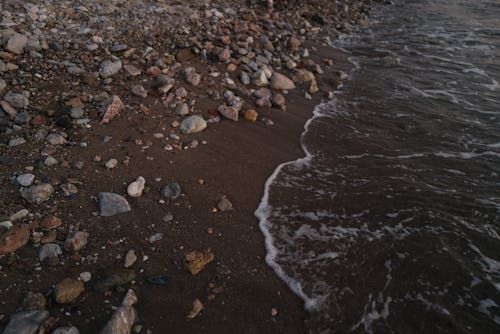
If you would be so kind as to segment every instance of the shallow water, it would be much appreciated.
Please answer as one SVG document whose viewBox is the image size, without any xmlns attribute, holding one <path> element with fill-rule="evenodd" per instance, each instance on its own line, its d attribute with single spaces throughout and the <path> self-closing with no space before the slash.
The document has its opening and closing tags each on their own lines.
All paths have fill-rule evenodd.
<svg viewBox="0 0 500 334">
<path fill-rule="evenodd" d="M 376 7 L 370 26 L 338 40 L 335 45 L 341 52 L 337 63 L 349 61 L 352 65 L 349 78 L 333 100 L 316 108 L 314 118 L 309 121 L 302 139 L 306 157 L 279 166 L 266 185 L 266 193 L 256 213 L 266 239 L 268 251 L 267 261 L 303 300 L 311 315 L 308 325 L 312 333 L 500 333 L 500 0 L 399 0 L 396 4 Z"/>
</svg>

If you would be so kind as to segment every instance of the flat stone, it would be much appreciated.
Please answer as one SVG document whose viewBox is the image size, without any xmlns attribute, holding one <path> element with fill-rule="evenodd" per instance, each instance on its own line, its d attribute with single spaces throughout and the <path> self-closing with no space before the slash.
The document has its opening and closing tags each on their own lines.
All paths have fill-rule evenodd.
<svg viewBox="0 0 500 334">
<path fill-rule="evenodd" d="M 67 237 L 65 241 L 64 248 L 66 251 L 71 252 L 76 252 L 82 249 L 86 245 L 88 241 L 89 234 L 88 232 L 78 231 L 72 231 Z"/>
<path fill-rule="evenodd" d="M 17 177 L 16 180 L 21 186 L 26 187 L 30 186 L 34 181 L 35 179 L 35 175 L 28 173 L 26 174 L 22 174 Z"/>
<path fill-rule="evenodd" d="M 22 247 L 27 243 L 29 239 L 30 233 L 29 225 L 25 224 L 19 224 L 14 226 L 0 236 L 0 255 L 5 255 L 13 252 Z"/>
<path fill-rule="evenodd" d="M 116 95 L 114 95 L 103 107 L 101 110 L 102 117 L 101 124 L 106 124 L 108 123 L 119 114 L 123 111 L 125 110 L 125 106 L 120 98 Z"/>
<path fill-rule="evenodd" d="M 70 303 L 77 299 L 80 295 L 85 289 L 84 285 L 82 281 L 69 278 L 66 278 L 61 282 L 57 284 L 54 290 L 54 298 L 57 303 L 62 304 Z"/>
<path fill-rule="evenodd" d="M 182 191 L 181 187 L 178 183 L 174 181 L 169 181 L 161 190 L 161 194 L 166 197 L 170 199 L 175 199 L 181 195 Z"/>
<path fill-rule="evenodd" d="M 21 191 L 21 197 L 33 204 L 37 204 L 38 205 L 43 203 L 48 200 L 53 193 L 55 189 L 49 184 L 40 184 L 26 188 Z"/>
<path fill-rule="evenodd" d="M 22 94 L 10 92 L 9 92 L 4 96 L 4 100 L 11 106 L 15 108 L 24 109 L 28 107 L 29 105 L 29 100 Z"/>
<path fill-rule="evenodd" d="M 131 208 L 129 204 L 126 199 L 121 196 L 117 194 L 106 192 L 102 192 L 98 194 L 100 210 L 100 215 L 105 217 L 114 216 L 114 215 L 131 211 Z"/>
<path fill-rule="evenodd" d="M 15 117 L 14 118 L 14 123 L 20 125 L 28 124 L 30 122 L 31 118 L 30 114 L 29 113 L 24 111 L 24 112 L 17 113 Z"/>
<path fill-rule="evenodd" d="M 276 72 L 274 72 L 271 78 L 271 86 L 273 89 L 280 90 L 290 90 L 295 88 L 293 81 L 284 75 Z"/>
<path fill-rule="evenodd" d="M 3 334 L 36 334 L 40 326 L 49 316 L 49 312 L 44 310 L 37 310 L 35 311 L 31 311 L 21 312 L 14 314 L 10 316 L 10 320 L 3 332 Z"/>
<path fill-rule="evenodd" d="M 141 70 L 140 70 L 136 67 L 135 66 L 130 64 L 126 64 L 125 66 L 124 64 L 124 68 L 130 76 L 137 76 L 141 74 Z"/>
<path fill-rule="evenodd" d="M 26 209 L 22 209 L 18 211 L 10 216 L 9 220 L 13 222 L 15 222 L 23 219 L 29 215 L 29 211 Z"/>
<path fill-rule="evenodd" d="M 196 133 L 202 131 L 207 127 L 207 123 L 206 122 L 202 117 L 195 115 L 193 115 L 188 118 L 183 120 L 180 125 L 180 129 L 182 133 L 187 134 Z"/>
<path fill-rule="evenodd" d="M 8 115 L 10 119 L 14 119 L 17 114 L 17 111 L 6 101 L 0 101 L 0 106 L 4 112 Z"/>
</svg>

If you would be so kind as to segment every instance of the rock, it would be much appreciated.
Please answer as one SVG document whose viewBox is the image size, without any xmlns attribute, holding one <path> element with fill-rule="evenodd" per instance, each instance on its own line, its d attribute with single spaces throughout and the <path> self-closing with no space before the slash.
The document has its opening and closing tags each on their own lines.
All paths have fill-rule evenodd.
<svg viewBox="0 0 500 334">
<path fill-rule="evenodd" d="M 40 262 L 44 262 L 47 259 L 54 258 L 58 258 L 61 254 L 62 256 L 62 250 L 60 246 L 56 244 L 52 243 L 48 243 L 43 245 L 40 249 L 38 254 L 39 260 Z"/>
<path fill-rule="evenodd" d="M 82 249 L 86 245 L 88 241 L 89 234 L 88 232 L 78 231 L 74 231 L 70 233 L 69 234 L 65 241 L 64 248 L 66 251 L 71 252 L 76 252 Z"/>
<path fill-rule="evenodd" d="M 69 327 L 60 327 L 56 329 L 51 333 L 53 334 L 79 334 L 79 330 L 75 327 L 73 326 Z"/>
<path fill-rule="evenodd" d="M 231 51 L 228 49 L 223 49 L 218 55 L 219 60 L 222 62 L 228 61 L 231 56 Z"/>
<path fill-rule="evenodd" d="M 4 100 L 11 106 L 15 108 L 22 109 L 26 109 L 29 105 L 29 100 L 22 94 L 10 92 L 9 92 L 4 96 Z"/>
<path fill-rule="evenodd" d="M 8 115 L 10 119 L 14 119 L 17 114 L 17 111 L 6 101 L 0 101 L 0 106 L 4 112 Z"/>
<path fill-rule="evenodd" d="M 46 216 L 42 219 L 41 224 L 42 227 L 47 230 L 53 229 L 61 225 L 62 224 L 62 220 L 60 218 L 53 215 L 50 215 Z"/>
<path fill-rule="evenodd" d="M 38 292 L 33 292 L 29 291 L 25 296 L 18 308 L 20 310 L 25 312 L 28 311 L 44 310 L 47 306 L 47 301 L 45 297 L 42 293 Z"/>
<path fill-rule="evenodd" d="M 129 64 L 127 64 L 123 66 L 124 68 L 130 76 L 134 77 L 140 75 L 141 73 L 141 72 L 138 68 L 133 65 Z"/>
<path fill-rule="evenodd" d="M 271 101 L 273 105 L 278 107 L 282 109 L 282 110 L 286 110 L 286 102 L 285 98 L 282 94 L 278 93 L 274 93 L 272 96 Z"/>
<path fill-rule="evenodd" d="M 85 283 L 90 281 L 92 277 L 92 276 L 90 272 L 83 272 L 81 273 L 80 273 L 79 277 L 84 283 L 85 281 Z"/>
<path fill-rule="evenodd" d="M 119 60 L 114 61 L 106 60 L 101 63 L 100 71 L 100 75 L 104 78 L 107 78 L 112 76 L 120 71 L 122 67 L 122 62 Z"/>
<path fill-rule="evenodd" d="M 105 167 L 108 169 L 112 169 L 116 167 L 118 163 L 118 160 L 113 158 L 111 159 L 110 159 L 105 163 Z"/>
<path fill-rule="evenodd" d="M 46 141 L 50 144 L 56 146 L 60 145 L 64 145 L 66 142 L 66 140 L 63 135 L 56 133 L 54 133 L 47 136 Z"/>
<path fill-rule="evenodd" d="M 1 95 L 7 86 L 6 82 L 4 81 L 6 80 L 0 79 L 0 95 Z"/>
<path fill-rule="evenodd" d="M 228 200 L 226 196 L 222 196 L 221 200 L 218 202 L 217 207 L 220 211 L 224 212 L 225 211 L 229 211 L 233 209 L 232 203 Z"/>
<path fill-rule="evenodd" d="M 177 116 L 185 116 L 189 114 L 189 106 L 185 103 L 181 103 L 177 104 L 174 114 Z"/>
<path fill-rule="evenodd" d="M 35 311 L 31 311 L 21 312 L 11 315 L 10 320 L 3 332 L 3 334 L 36 334 L 38 329 L 43 322 L 49 317 L 49 312 L 44 310 L 37 310 Z"/>
<path fill-rule="evenodd" d="M 251 79 L 250 75 L 246 72 L 243 71 L 240 75 L 240 79 L 241 83 L 245 85 L 249 85 L 251 83 Z"/>
<path fill-rule="evenodd" d="M 289 41 L 289 46 L 290 50 L 295 52 L 298 51 L 301 44 L 301 41 L 299 39 L 292 37 Z"/>
<path fill-rule="evenodd" d="M 103 107 L 101 110 L 102 117 L 101 122 L 101 124 L 106 124 L 108 123 L 119 114 L 123 111 L 125 110 L 125 106 L 120 98 L 116 95 L 114 95 Z"/>
<path fill-rule="evenodd" d="M 137 319 L 137 314 L 133 305 L 137 303 L 137 296 L 133 290 L 129 289 L 121 305 L 115 312 L 104 328 L 100 332 L 100 334 L 130 334 L 133 326 Z"/>
<path fill-rule="evenodd" d="M 222 105 L 218 107 L 218 112 L 223 116 L 228 119 L 235 121 L 238 121 L 239 113 L 239 112 L 236 108 L 231 106 Z"/>
<path fill-rule="evenodd" d="M 193 302 L 192 310 L 190 312 L 187 316 L 188 319 L 193 319 L 198 316 L 198 314 L 202 311 L 204 307 L 200 300 L 199 299 L 195 299 Z"/>
<path fill-rule="evenodd" d="M 139 176 L 136 181 L 132 182 L 127 188 L 127 192 L 129 196 L 134 197 L 139 197 L 142 195 L 145 185 L 145 179 L 141 176 Z"/>
<path fill-rule="evenodd" d="M 195 58 L 197 56 L 188 48 L 183 48 L 185 49 L 180 49 L 177 53 L 176 57 L 179 62 L 186 62 L 191 60 Z"/>
<path fill-rule="evenodd" d="M 164 236 L 163 233 L 157 233 L 155 234 L 150 237 L 149 237 L 148 241 L 151 243 L 153 243 L 161 240 L 163 237 Z"/>
<path fill-rule="evenodd" d="M 8 40 L 5 48 L 6 50 L 15 54 L 20 55 L 24 53 L 25 47 L 26 47 L 28 43 L 28 39 L 27 37 L 23 35 L 18 33 L 14 33 Z"/>
<path fill-rule="evenodd" d="M 102 279 L 96 281 L 93 286 L 94 289 L 99 292 L 103 292 L 115 287 L 123 285 L 135 279 L 137 274 L 132 270 L 126 269 L 122 269 L 111 274 Z"/>
<path fill-rule="evenodd" d="M 15 137 L 17 138 L 10 139 L 9 142 L 9 147 L 15 147 L 23 144 L 27 142 L 26 141 L 23 137 Z"/>
<path fill-rule="evenodd" d="M 124 263 L 124 267 L 127 268 L 131 267 L 136 261 L 137 259 L 137 257 L 134 250 L 129 250 L 126 255 Z"/>
<path fill-rule="evenodd" d="M 258 116 L 258 114 L 255 110 L 251 109 L 250 109 L 246 111 L 245 112 L 244 116 L 246 120 L 251 121 L 253 122 L 257 120 Z"/>
<path fill-rule="evenodd" d="M 175 199 L 180 196 L 182 191 L 180 186 L 177 182 L 173 181 L 169 181 L 161 190 L 161 194 L 166 197 L 170 199 Z"/>
<path fill-rule="evenodd" d="M 21 197 L 23 198 L 32 204 L 40 205 L 41 204 L 48 200 L 53 193 L 55 189 L 49 184 L 40 184 L 26 188 L 21 191 Z"/>
<path fill-rule="evenodd" d="M 16 180 L 18 183 L 19 184 L 24 187 L 27 187 L 31 185 L 35 179 L 35 175 L 28 173 L 26 174 L 22 174 L 17 177 Z"/>
<path fill-rule="evenodd" d="M 134 95 L 142 98 L 146 98 L 148 95 L 147 91 L 145 89 L 142 85 L 134 85 L 131 89 L 132 94 L 134 94 Z"/>
<path fill-rule="evenodd" d="M 192 251 L 186 255 L 186 260 L 188 263 L 188 269 L 192 275 L 196 275 L 204 269 L 206 265 L 214 260 L 214 255 L 210 249 L 203 252 L 197 251 Z"/>
<path fill-rule="evenodd" d="M 17 212 L 11 215 L 9 218 L 10 221 L 13 222 L 24 219 L 26 217 L 29 215 L 29 211 L 26 209 L 22 209 Z"/>
<path fill-rule="evenodd" d="M 63 281 L 57 284 L 54 290 L 54 298 L 57 303 L 62 304 L 70 303 L 76 300 L 85 289 L 84 285 L 82 281 L 69 278 L 65 278 Z"/>
<path fill-rule="evenodd" d="M 185 134 L 189 134 L 198 132 L 202 131 L 207 127 L 207 123 L 206 122 L 202 117 L 195 115 L 183 120 L 180 125 L 180 130 Z"/>
<path fill-rule="evenodd" d="M 269 84 L 269 82 L 264 72 L 265 71 L 259 70 L 253 74 L 253 81 L 254 85 L 259 86 L 257 87 L 264 86 L 265 86 Z"/>
<path fill-rule="evenodd" d="M 70 111 L 70 117 L 73 119 L 78 119 L 82 118 L 85 114 L 85 110 L 81 108 L 75 107 L 73 107 Z"/>
<path fill-rule="evenodd" d="M 69 197 L 76 195 L 78 192 L 78 190 L 76 186 L 71 183 L 65 183 L 60 186 L 60 187 L 63 192 L 64 196 Z"/>
<path fill-rule="evenodd" d="M 121 196 L 117 194 L 106 192 L 101 192 L 98 196 L 99 199 L 100 215 L 105 217 L 114 216 L 114 215 L 131 211 L 131 208 L 129 204 L 126 199 Z"/>
<path fill-rule="evenodd" d="M 200 84 L 201 80 L 201 75 L 193 70 L 186 73 L 186 81 L 192 85 L 193 86 L 197 86 Z"/>
<path fill-rule="evenodd" d="M 49 167 L 50 167 L 54 166 L 58 164 L 58 162 L 54 157 L 50 156 L 49 156 L 44 160 L 44 164 Z"/>
<path fill-rule="evenodd" d="M 17 113 L 14 119 L 14 123 L 18 125 L 22 125 L 30 123 L 31 117 L 28 112 L 19 112 L 21 113 Z"/>
<path fill-rule="evenodd" d="M 281 73 L 274 72 L 271 78 L 271 86 L 273 89 L 280 90 L 290 90 L 295 88 L 293 81 L 284 75 L 280 74 Z"/>
</svg>

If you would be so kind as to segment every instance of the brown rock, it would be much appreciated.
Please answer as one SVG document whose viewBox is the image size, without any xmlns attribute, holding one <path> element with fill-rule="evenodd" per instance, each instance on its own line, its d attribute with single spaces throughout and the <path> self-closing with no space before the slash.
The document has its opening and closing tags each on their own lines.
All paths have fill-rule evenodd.
<svg viewBox="0 0 500 334">
<path fill-rule="evenodd" d="M 89 235 L 89 233 L 80 231 L 76 231 L 70 233 L 65 241 L 65 243 L 64 247 L 66 251 L 71 252 L 75 252 L 83 248 L 87 243 Z"/>
<path fill-rule="evenodd" d="M 192 251 L 186 255 L 186 259 L 188 263 L 188 268 L 192 275 L 196 275 L 204 269 L 206 265 L 213 261 L 215 257 L 211 249 L 208 249 L 203 252 L 197 251 Z"/>
<path fill-rule="evenodd" d="M 238 121 L 239 112 L 235 107 L 222 105 L 218 108 L 219 113 L 226 118 L 234 121 Z"/>
<path fill-rule="evenodd" d="M 186 62 L 191 60 L 195 58 L 196 56 L 189 48 L 185 48 L 178 51 L 177 56 L 176 54 L 177 61 L 182 62 Z"/>
<path fill-rule="evenodd" d="M 22 247 L 28 242 L 30 234 L 29 225 L 25 224 L 18 224 L 20 225 L 15 225 L 0 237 L 0 255 L 5 255 L 13 252 L 18 249 Z"/>
<path fill-rule="evenodd" d="M 123 111 L 125 110 L 125 107 L 121 99 L 116 95 L 114 95 L 111 99 L 101 110 L 102 117 L 101 124 L 105 124 L 108 123 L 115 117 Z"/>
<path fill-rule="evenodd" d="M 219 60 L 222 62 L 224 62 L 228 60 L 231 56 L 231 51 L 228 49 L 223 49 L 218 55 Z"/>
<path fill-rule="evenodd" d="M 49 216 L 45 216 L 42 221 L 41 224 L 43 228 L 48 230 L 53 229 L 61 225 L 62 224 L 62 220 L 60 218 L 53 215 L 47 215 Z"/>
<path fill-rule="evenodd" d="M 42 237 L 40 241 L 42 244 L 51 243 L 55 241 L 57 237 L 57 232 L 54 230 L 50 230 Z"/>
<path fill-rule="evenodd" d="M 289 42 L 289 47 L 291 51 L 298 51 L 299 48 L 301 44 L 300 40 L 297 39 L 292 37 Z"/>
<path fill-rule="evenodd" d="M 252 109 L 248 109 L 250 110 L 245 111 L 244 118 L 249 121 L 253 121 L 252 122 L 256 121 L 258 117 L 258 113 L 254 110 Z"/>
<path fill-rule="evenodd" d="M 0 101 L 0 108 L 6 113 L 7 113 L 10 119 L 14 119 L 17 114 L 17 112 L 8 102 L 4 101 Z"/>
<path fill-rule="evenodd" d="M 61 282 L 57 284 L 54 290 L 54 297 L 56 302 L 60 304 L 71 303 L 85 290 L 83 282 L 81 281 L 69 278 L 66 278 Z"/>
<path fill-rule="evenodd" d="M 193 302 L 192 310 L 190 312 L 187 316 L 188 319 L 193 319 L 202 311 L 204 307 L 202 303 L 199 299 L 195 299 Z"/>
</svg>

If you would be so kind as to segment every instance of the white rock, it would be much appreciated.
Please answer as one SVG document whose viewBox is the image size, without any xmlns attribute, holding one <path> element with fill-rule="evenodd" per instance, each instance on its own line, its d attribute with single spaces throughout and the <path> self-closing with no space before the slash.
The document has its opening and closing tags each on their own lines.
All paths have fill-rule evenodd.
<svg viewBox="0 0 500 334">
<path fill-rule="evenodd" d="M 116 159 L 112 158 L 113 159 L 109 159 L 105 164 L 105 167 L 108 169 L 112 169 L 116 167 L 118 163 L 118 161 Z"/>
<path fill-rule="evenodd" d="M 23 174 L 18 176 L 16 179 L 19 184 L 24 187 L 27 187 L 31 185 L 35 179 L 35 175 L 28 173 L 27 174 Z"/>
<path fill-rule="evenodd" d="M 185 134 L 187 134 L 199 132 L 203 130 L 207 127 L 207 123 L 206 122 L 203 118 L 199 116 L 194 115 L 184 120 L 183 120 L 180 125 L 180 130 Z"/>
<path fill-rule="evenodd" d="M 145 179 L 141 176 L 139 176 L 136 181 L 132 182 L 127 188 L 127 192 L 129 196 L 134 197 L 139 197 L 142 195 L 145 185 Z"/>
</svg>

